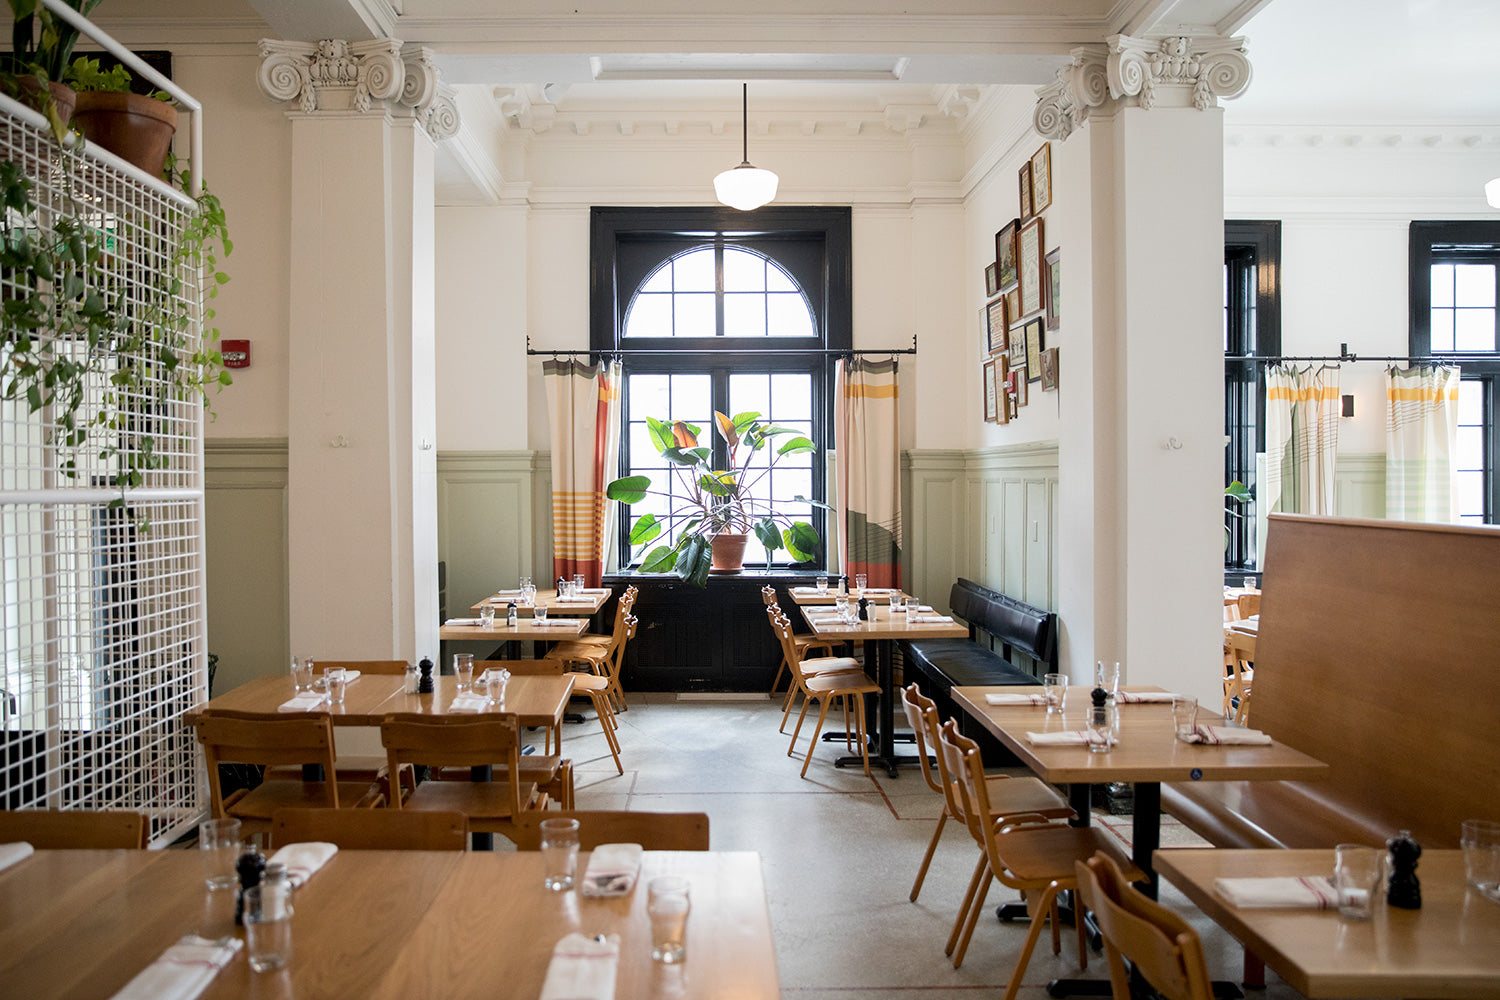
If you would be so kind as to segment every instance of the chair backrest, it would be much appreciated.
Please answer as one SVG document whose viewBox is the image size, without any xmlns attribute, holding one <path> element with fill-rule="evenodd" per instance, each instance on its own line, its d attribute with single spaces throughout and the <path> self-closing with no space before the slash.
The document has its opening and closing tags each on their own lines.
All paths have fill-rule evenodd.
<svg viewBox="0 0 1500 1000">
<path fill-rule="evenodd" d="M 0 811 L 0 843 L 25 841 L 37 849 L 139 849 L 145 847 L 146 828 L 143 815 L 134 812 L 115 810 L 98 811 L 80 810 L 22 810 L 18 811 Z"/>
<path fill-rule="evenodd" d="M 271 842 L 273 847 L 312 841 L 333 843 L 342 849 L 367 850 L 466 850 L 467 818 L 462 812 L 400 810 L 396 809 L 278 809 L 272 816 Z"/>
<path fill-rule="evenodd" d="M 390 774 L 397 774 L 402 763 L 421 764 L 436 767 L 482 766 L 504 764 L 511 800 L 511 815 L 516 817 L 522 810 L 519 777 L 520 742 L 517 718 L 513 713 L 493 713 L 473 718 L 457 716 L 432 716 L 415 713 L 397 713 L 385 716 L 381 724 L 381 740 L 387 751 Z M 400 796 L 393 796 L 391 806 L 400 809 Z"/>
<path fill-rule="evenodd" d="M 912 683 L 902 690 L 902 706 L 912 731 L 923 777 L 931 789 L 946 795 L 939 778 L 933 774 L 935 768 L 929 761 L 929 742 L 937 750 L 936 707 L 934 702 L 922 695 L 916 683 Z"/>
<path fill-rule="evenodd" d="M 272 765 L 320 764 L 329 780 L 322 782 L 328 807 L 338 808 L 338 800 L 333 735 L 330 715 L 323 713 L 279 717 L 222 710 L 210 710 L 202 713 L 196 729 L 197 739 L 203 747 L 214 816 L 223 816 L 223 799 L 220 786 L 218 763 L 225 762 Z"/>
<path fill-rule="evenodd" d="M 1132 997 L 1125 961 L 1126 957 L 1155 990 L 1170 1000 L 1211 1000 L 1213 992 L 1199 935 L 1181 916 L 1131 888 L 1115 861 L 1101 852 L 1086 861 L 1075 861 L 1078 893 L 1087 907 L 1094 912 L 1110 968 L 1114 997 Z"/>
<path fill-rule="evenodd" d="M 402 676 L 409 665 L 405 660 L 335 660 L 313 659 L 316 669 L 339 668 L 359 671 L 363 674 Z"/>
<path fill-rule="evenodd" d="M 1236 601 L 1239 618 L 1244 619 L 1259 614 L 1262 596 L 1259 592 L 1252 594 L 1241 594 Z"/>
<path fill-rule="evenodd" d="M 987 838 L 984 825 L 980 818 L 984 815 L 976 800 L 968 767 L 968 754 L 978 755 L 978 744 L 958 732 L 956 722 L 950 719 L 940 725 L 938 741 L 943 784 L 948 795 L 948 804 L 955 818 L 966 824 L 977 841 L 983 844 Z M 978 793 L 983 794 L 987 805 L 987 789 L 981 787 Z"/>
<path fill-rule="evenodd" d="M 777 604 L 776 592 L 774 587 L 770 585 L 766 585 L 761 590 L 764 605 L 769 606 Z"/>
<path fill-rule="evenodd" d="M 800 655 L 796 647 L 790 621 L 785 615 L 780 614 L 775 605 L 767 606 L 768 618 L 780 644 L 787 663 L 796 674 L 801 677 Z"/>
<path fill-rule="evenodd" d="M 513 660 L 495 661 L 490 669 L 506 668 L 513 676 L 559 676 L 568 671 L 569 661 L 561 659 L 542 659 L 538 660 Z"/>
<path fill-rule="evenodd" d="M 630 811 L 567 811 L 531 810 L 517 815 L 514 839 L 518 850 L 538 850 L 540 846 L 540 823 L 546 819 L 573 818 L 579 821 L 580 849 L 591 850 L 605 843 L 637 843 L 647 850 L 705 851 L 710 849 L 709 818 L 705 813 L 665 813 Z"/>
</svg>

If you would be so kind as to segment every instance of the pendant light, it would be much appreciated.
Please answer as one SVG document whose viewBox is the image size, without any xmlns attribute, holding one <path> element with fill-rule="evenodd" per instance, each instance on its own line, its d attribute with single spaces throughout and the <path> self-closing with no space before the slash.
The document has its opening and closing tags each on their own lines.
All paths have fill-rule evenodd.
<svg viewBox="0 0 1500 1000">
<path fill-rule="evenodd" d="M 1491 208 L 1500 208 L 1500 177 L 1497 177 L 1486 183 L 1485 188 L 1487 202 Z"/>
<path fill-rule="evenodd" d="M 725 205 L 744 211 L 756 209 L 770 202 L 776 195 L 779 179 L 774 172 L 752 166 L 748 160 L 748 84 L 742 84 L 742 126 L 743 142 L 742 163 L 717 175 L 713 180 L 718 200 Z"/>
</svg>

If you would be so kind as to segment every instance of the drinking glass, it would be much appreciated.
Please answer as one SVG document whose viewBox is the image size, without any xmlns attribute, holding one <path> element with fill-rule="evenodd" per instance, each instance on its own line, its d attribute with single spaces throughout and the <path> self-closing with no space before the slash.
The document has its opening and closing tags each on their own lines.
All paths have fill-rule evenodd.
<svg viewBox="0 0 1500 1000">
<path fill-rule="evenodd" d="M 291 663 L 291 671 L 295 690 L 299 692 L 312 689 L 313 684 L 313 675 L 314 663 L 310 660 L 300 663 L 297 658 L 293 657 Z"/>
<path fill-rule="evenodd" d="M 485 671 L 488 678 L 488 696 L 499 706 L 503 706 L 508 685 L 511 675 L 510 671 L 504 668 Z"/>
<path fill-rule="evenodd" d="M 1480 894 L 1493 901 L 1500 902 L 1500 823 L 1475 819 L 1463 820 L 1461 844 L 1464 854 L 1467 884 L 1474 887 Z"/>
<path fill-rule="evenodd" d="M 1341 844 L 1336 846 L 1334 881 L 1338 897 L 1339 912 L 1342 917 L 1355 920 L 1369 919 L 1373 914 L 1374 903 L 1383 872 L 1383 852 L 1376 848 L 1352 844 Z"/>
<path fill-rule="evenodd" d="M 496 610 L 494 605 L 487 602 L 482 604 L 479 613 L 481 627 L 486 628 L 492 628 L 494 624 Z"/>
<path fill-rule="evenodd" d="M 535 624 L 540 625 L 544 623 L 547 619 L 547 608 L 539 604 L 533 608 L 533 617 Z"/>
<path fill-rule="evenodd" d="M 536 592 L 536 587 L 531 583 L 528 577 L 527 582 L 523 589 L 522 602 L 525 606 L 532 606 L 535 604 Z"/>
<path fill-rule="evenodd" d="M 325 685 L 330 703 L 337 705 L 343 704 L 347 685 L 347 677 L 344 668 L 327 668 L 324 673 Z"/>
<path fill-rule="evenodd" d="M 582 594 L 586 586 L 584 574 L 579 573 L 574 575 L 572 582 L 573 584 L 573 594 L 578 595 Z"/>
<path fill-rule="evenodd" d="M 241 820 L 230 818 L 204 820 L 199 824 L 198 841 L 203 872 L 207 886 L 212 890 L 233 888 L 237 883 L 235 867 L 240 850 Z"/>
<path fill-rule="evenodd" d="M 579 844 L 579 822 L 575 819 L 560 819 L 545 819 L 540 823 L 541 851 L 544 869 L 544 886 L 549 890 L 556 892 L 566 891 L 574 886 Z"/>
<path fill-rule="evenodd" d="M 819 594 L 821 595 L 827 593 L 828 579 L 826 575 L 820 575 L 816 577 L 816 587 Z"/>
<path fill-rule="evenodd" d="M 291 903 L 291 884 L 285 881 L 276 883 L 265 883 L 244 890 L 244 921 L 249 964 L 256 973 L 278 969 L 287 964 L 292 951 L 291 919 L 293 914 Z"/>
<path fill-rule="evenodd" d="M 1097 661 L 1097 667 L 1099 683 L 1107 693 L 1112 702 L 1117 699 L 1121 666 L 1119 662 Z"/>
<path fill-rule="evenodd" d="M 1109 752 L 1118 742 L 1117 707 L 1107 700 L 1100 706 L 1090 705 L 1088 710 L 1089 729 L 1100 738 L 1090 740 L 1089 751 L 1097 753 Z"/>
<path fill-rule="evenodd" d="M 1253 576 L 1247 576 L 1243 578 L 1243 589 L 1247 591 L 1254 591 L 1257 587 L 1257 579 Z"/>
<path fill-rule="evenodd" d="M 471 687 L 473 674 L 473 654 L 467 653 L 458 653 L 453 655 L 453 667 L 457 686 L 457 690 L 461 692 L 467 690 Z"/>
<path fill-rule="evenodd" d="M 867 581 L 867 574 L 855 574 L 855 580 L 856 596 L 862 596 L 866 587 Z"/>
<path fill-rule="evenodd" d="M 1181 695 L 1174 695 L 1172 701 L 1174 732 L 1176 738 L 1185 740 L 1194 734 L 1196 727 L 1196 720 L 1198 708 L 1197 699 Z"/>
<path fill-rule="evenodd" d="M 1067 692 L 1068 680 L 1067 675 L 1060 673 L 1049 673 L 1044 676 L 1044 683 L 1045 697 L 1047 702 L 1048 714 L 1060 714 L 1064 711 Z"/>
<path fill-rule="evenodd" d="M 520 576 L 518 583 L 518 589 L 523 593 L 532 588 L 532 578 L 528 576 Z"/>
<path fill-rule="evenodd" d="M 920 615 L 920 602 L 918 598 L 912 597 L 905 600 L 905 614 L 907 624 L 911 624 L 916 623 Z"/>
<path fill-rule="evenodd" d="M 691 907 L 689 882 L 681 877 L 660 877 L 651 880 L 648 886 L 648 910 L 652 931 L 652 959 L 663 964 L 676 964 L 685 960 L 686 926 Z"/>
</svg>

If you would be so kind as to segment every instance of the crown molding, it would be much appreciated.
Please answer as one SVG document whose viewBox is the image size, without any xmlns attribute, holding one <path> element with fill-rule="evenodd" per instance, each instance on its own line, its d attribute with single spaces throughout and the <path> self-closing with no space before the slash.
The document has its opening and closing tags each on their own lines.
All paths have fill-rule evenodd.
<svg viewBox="0 0 1500 1000">
<path fill-rule="evenodd" d="M 1460 153 L 1471 152 L 1493 156 L 1500 147 L 1500 122 L 1460 122 L 1409 124 L 1237 123 L 1225 122 L 1224 141 L 1227 148 L 1246 148 L 1381 150 L 1422 153 L 1429 152 Z"/>
</svg>

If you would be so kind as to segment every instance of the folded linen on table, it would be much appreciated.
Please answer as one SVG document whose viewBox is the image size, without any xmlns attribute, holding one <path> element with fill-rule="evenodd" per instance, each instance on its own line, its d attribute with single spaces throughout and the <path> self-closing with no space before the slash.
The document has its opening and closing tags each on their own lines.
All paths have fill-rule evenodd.
<svg viewBox="0 0 1500 1000">
<path fill-rule="evenodd" d="M 233 959 L 244 943 L 239 938 L 227 937 L 215 941 L 188 934 L 171 946 L 114 995 L 113 1000 L 192 1000 L 203 992 L 221 969 Z"/>
<path fill-rule="evenodd" d="M 789 588 L 791 593 L 806 596 L 824 596 L 833 592 L 829 589 L 820 590 L 816 587 L 802 586 L 794 586 Z"/>
<path fill-rule="evenodd" d="M 444 623 L 445 626 L 478 626 L 482 624 L 482 619 L 478 618 L 449 618 Z"/>
<path fill-rule="evenodd" d="M 1327 877 L 1271 877 L 1215 878 L 1214 885 L 1216 892 L 1233 906 L 1240 908 L 1296 908 L 1327 909 L 1337 905 L 1337 892 Z"/>
<path fill-rule="evenodd" d="M 580 594 L 578 595 L 572 595 L 560 596 L 554 599 L 557 603 L 580 603 L 593 604 L 595 597 L 587 594 Z"/>
<path fill-rule="evenodd" d="M 490 707 L 492 703 L 491 699 L 486 696 L 471 692 L 464 692 L 455 696 L 449 704 L 449 710 L 455 712 L 478 712 L 483 711 Z"/>
<path fill-rule="evenodd" d="M 33 846 L 27 842 L 19 842 L 0 844 L 0 872 L 31 856 L 34 852 Z"/>
<path fill-rule="evenodd" d="M 643 849 L 639 844 L 599 844 L 591 854 L 580 891 L 584 896 L 597 897 L 620 896 L 629 894 L 634 886 L 640 871 Z"/>
<path fill-rule="evenodd" d="M 299 693 L 291 699 L 278 706 L 278 712 L 288 712 L 311 711 L 323 705 L 328 699 L 327 691 L 308 690 Z"/>
<path fill-rule="evenodd" d="M 566 628 L 577 628 L 580 621 L 585 620 L 577 617 L 571 618 L 549 618 L 541 620 L 537 620 L 533 619 L 531 623 L 536 627 L 547 628 L 553 627 Z"/>
<path fill-rule="evenodd" d="M 518 588 L 517 588 L 515 589 L 500 589 L 495 592 L 495 597 L 510 596 L 521 596 L 526 592 Z"/>
<path fill-rule="evenodd" d="M 1065 730 L 1045 733 L 1027 732 L 1026 736 L 1029 743 L 1040 746 L 1105 745 L 1110 741 L 1104 733 L 1090 730 Z"/>
<path fill-rule="evenodd" d="M 338 848 L 334 843 L 320 842 L 303 842 L 286 845 L 274 853 L 268 860 L 267 864 L 280 863 L 285 867 L 288 878 L 294 888 L 299 888 L 337 853 Z"/>
<path fill-rule="evenodd" d="M 540 995 L 540 1000 L 613 1000 L 619 952 L 619 935 L 611 935 L 602 942 L 574 932 L 561 939 L 554 948 Z"/>
<path fill-rule="evenodd" d="M 361 677 L 361 672 L 359 670 L 343 668 L 343 674 L 346 684 L 352 683 Z"/>
<path fill-rule="evenodd" d="M 990 693 L 985 695 L 986 703 L 993 706 L 1020 705 L 1045 706 L 1047 702 L 1045 694 Z"/>
<path fill-rule="evenodd" d="M 950 616 L 947 616 L 934 614 L 919 614 L 912 617 L 911 621 L 919 623 L 951 623 L 955 620 Z"/>
<path fill-rule="evenodd" d="M 1179 735 L 1179 739 L 1185 742 L 1209 745 L 1268 745 L 1273 742 L 1270 736 L 1260 731 L 1246 728 L 1197 724 L 1190 735 Z"/>
<path fill-rule="evenodd" d="M 601 587 L 596 588 L 583 588 L 577 591 L 578 594 L 590 595 L 599 594 L 609 594 L 609 588 Z"/>
<path fill-rule="evenodd" d="M 1126 704 L 1157 703 L 1166 703 L 1170 704 L 1177 695 L 1170 692 L 1134 692 L 1118 691 L 1116 695 L 1117 701 Z"/>
</svg>

